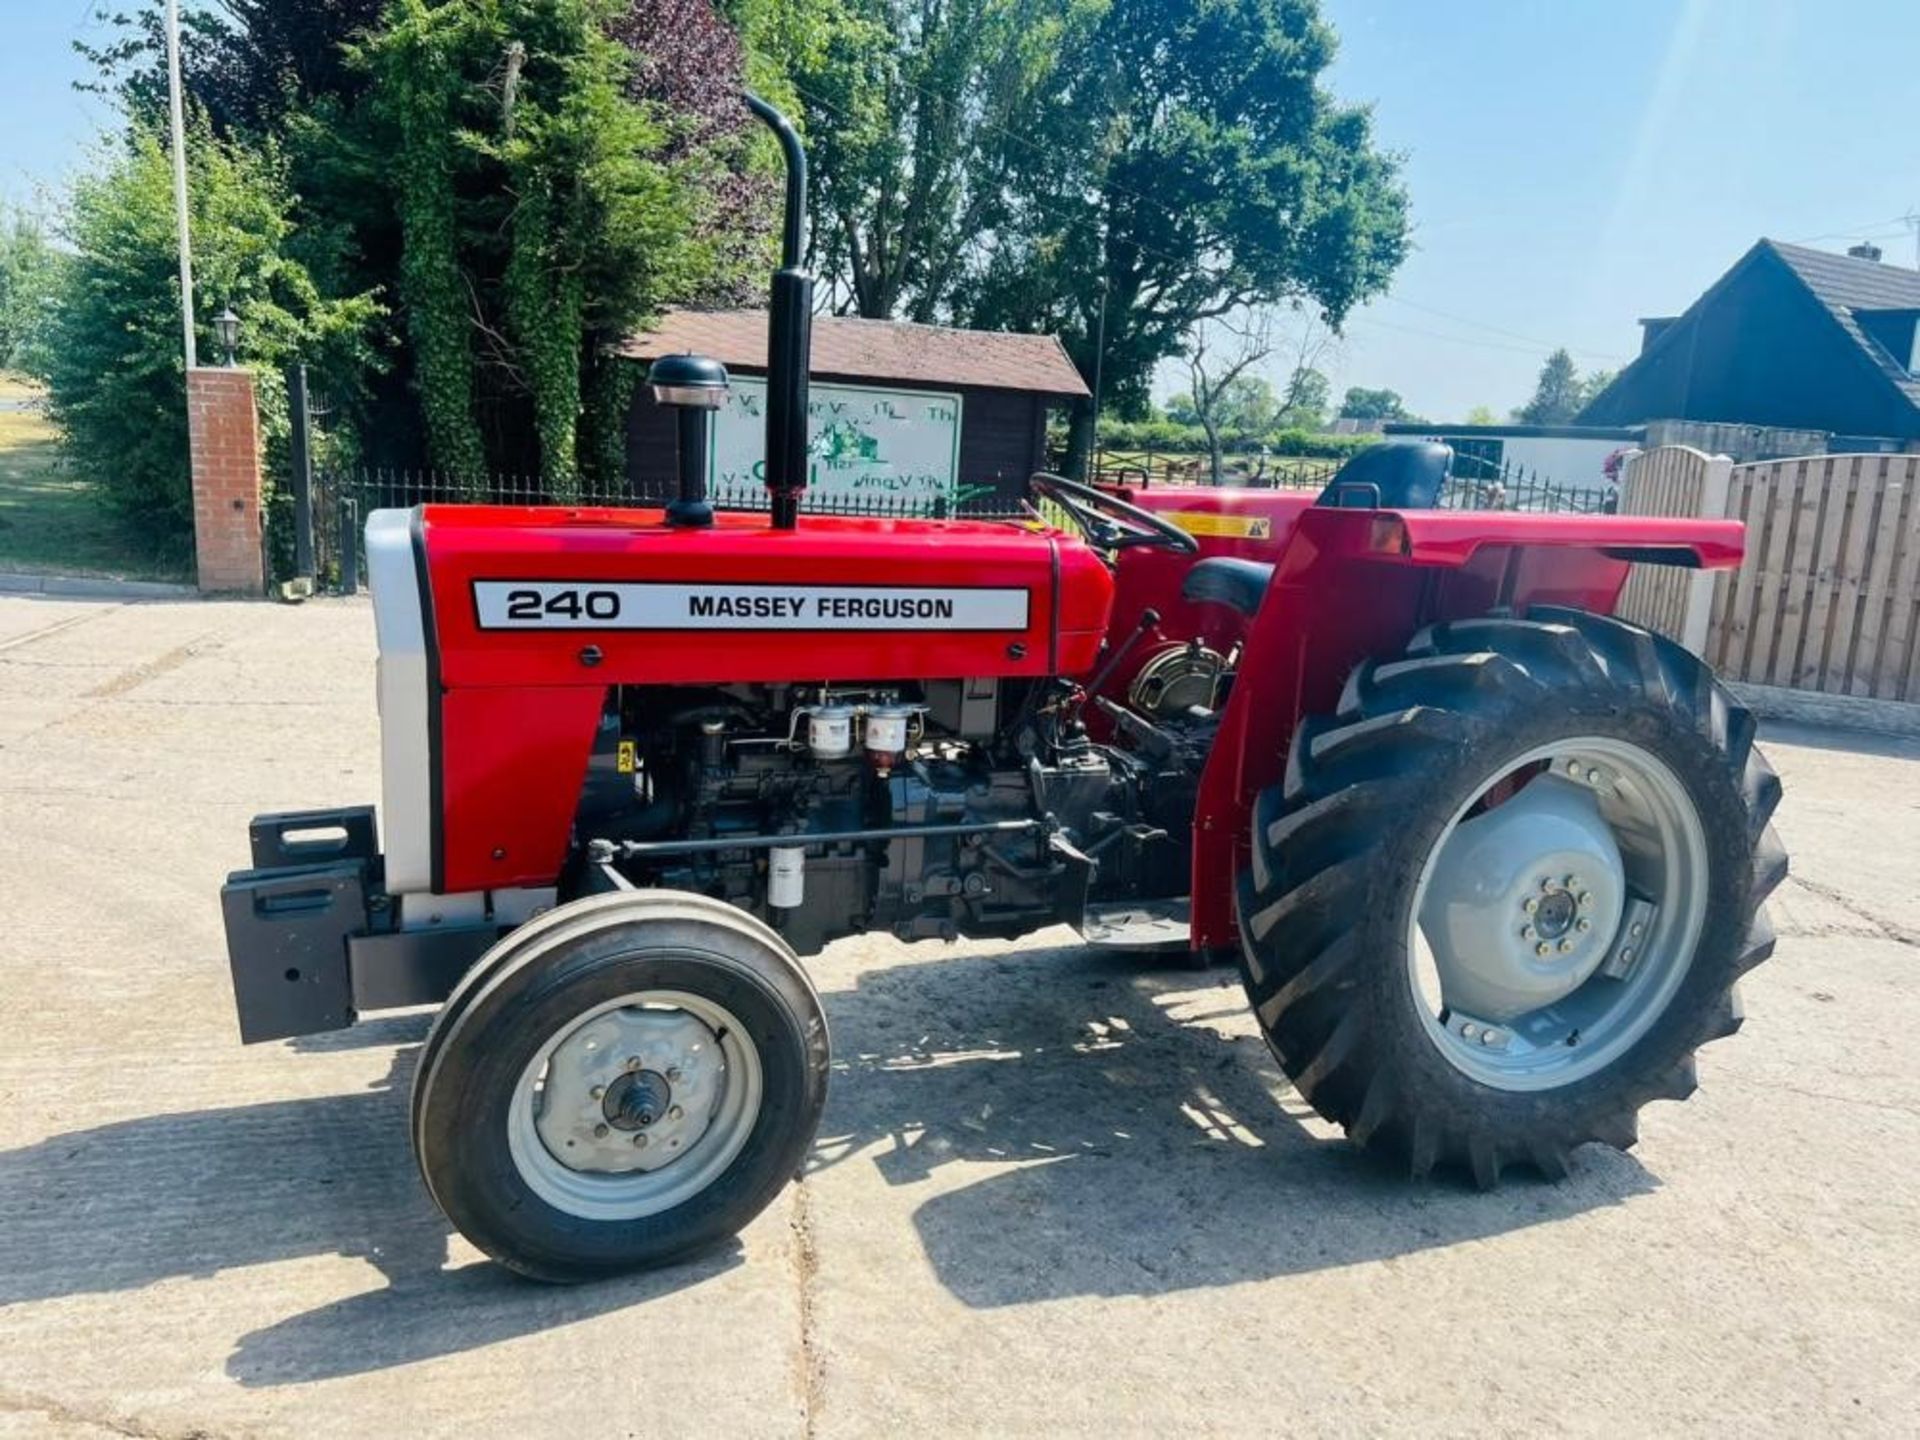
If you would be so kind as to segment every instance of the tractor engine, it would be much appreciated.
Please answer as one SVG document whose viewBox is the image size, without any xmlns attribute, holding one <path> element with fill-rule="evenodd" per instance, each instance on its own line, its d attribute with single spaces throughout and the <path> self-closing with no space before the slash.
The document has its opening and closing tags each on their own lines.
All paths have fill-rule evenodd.
<svg viewBox="0 0 1920 1440">
<path fill-rule="evenodd" d="M 1189 876 L 1189 816 L 1214 720 L 1204 705 L 1152 720 L 1099 699 L 1116 743 L 1092 742 L 1079 714 L 1086 695 L 1066 682 L 988 677 L 854 686 L 755 683 L 704 687 L 620 687 L 609 692 L 576 823 L 576 883 L 584 889 L 631 885 L 703 892 L 764 917 L 799 953 L 815 952 L 839 936 L 878 930 L 906 939 L 1018 935 L 1052 923 L 1081 923 L 1089 902 L 1115 896 L 1144 899 L 1185 895 Z"/>
</svg>

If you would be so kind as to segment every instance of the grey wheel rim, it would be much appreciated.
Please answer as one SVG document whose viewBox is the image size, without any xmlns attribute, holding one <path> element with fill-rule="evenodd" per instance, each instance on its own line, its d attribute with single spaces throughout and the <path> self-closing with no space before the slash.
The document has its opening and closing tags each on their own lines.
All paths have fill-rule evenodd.
<svg viewBox="0 0 1920 1440">
<path fill-rule="evenodd" d="M 1408 979 L 1426 1031 L 1447 1062 L 1483 1084 L 1510 1091 L 1541 1091 L 1574 1084 L 1609 1067 L 1647 1032 L 1670 1005 L 1692 962 L 1706 916 L 1708 868 L 1705 828 L 1683 784 L 1664 761 L 1630 741 L 1589 734 L 1535 747 L 1488 773 L 1448 821 L 1422 868 L 1408 927 Z"/>
<path fill-rule="evenodd" d="M 702 996 L 675 990 L 649 990 L 626 995 L 583 1012 L 549 1036 L 525 1067 L 515 1089 L 507 1123 L 509 1153 L 519 1177 L 544 1202 L 576 1218 L 609 1222 L 638 1220 L 684 1204 L 716 1181 L 743 1149 L 760 1111 L 764 1085 L 761 1058 L 745 1028 L 729 1010 Z"/>
</svg>

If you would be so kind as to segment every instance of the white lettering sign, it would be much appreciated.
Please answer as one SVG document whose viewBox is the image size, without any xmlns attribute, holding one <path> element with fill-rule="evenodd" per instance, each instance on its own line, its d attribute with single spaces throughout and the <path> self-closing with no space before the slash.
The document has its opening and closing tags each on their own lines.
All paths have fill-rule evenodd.
<svg viewBox="0 0 1920 1440">
<path fill-rule="evenodd" d="M 808 493 L 825 497 L 903 502 L 911 511 L 930 506 L 937 498 L 953 504 L 972 497 L 960 487 L 958 467 L 962 398 L 957 394 L 815 383 L 809 391 Z M 767 382 L 757 378 L 736 378 L 710 432 L 709 483 L 714 494 L 730 497 L 763 487 Z"/>
<path fill-rule="evenodd" d="M 1024 630 L 1028 623 L 1028 592 L 1022 588 L 935 588 L 753 584 L 705 584 L 511 580 L 473 582 L 475 608 L 480 629 L 761 630 L 861 630 L 906 629 L 959 631 Z"/>
</svg>

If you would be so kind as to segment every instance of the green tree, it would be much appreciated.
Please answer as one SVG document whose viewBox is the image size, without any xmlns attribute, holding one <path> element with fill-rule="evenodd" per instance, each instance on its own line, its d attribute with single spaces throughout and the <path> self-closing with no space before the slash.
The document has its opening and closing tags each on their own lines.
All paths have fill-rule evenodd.
<svg viewBox="0 0 1920 1440">
<path fill-rule="evenodd" d="M 1302 365 L 1295 368 L 1280 399 L 1278 422 L 1283 426 L 1317 429 L 1325 426 L 1331 401 L 1331 383 L 1326 375 L 1313 367 Z"/>
<path fill-rule="evenodd" d="M 171 160 L 158 137 L 137 127 L 106 169 L 77 182 L 64 230 L 73 253 L 63 268 L 44 348 L 52 414 L 63 427 L 73 469 L 95 482 L 113 506 L 151 530 L 158 549 L 181 555 L 191 547 L 192 524 Z M 263 423 L 271 441 L 285 436 L 285 414 L 279 367 L 296 356 L 309 362 L 327 387 L 343 393 L 378 362 L 366 339 L 379 311 L 373 296 L 327 299 L 293 249 L 292 199 L 284 156 L 275 146 L 253 149 L 212 138 L 203 120 L 195 125 L 189 147 L 190 204 L 203 353 L 216 351 L 206 317 L 228 303 L 242 320 L 244 360 L 257 367 L 263 389 Z"/>
<path fill-rule="evenodd" d="M 17 210 L 10 220 L 0 211 L 0 367 L 18 368 L 38 375 L 44 371 L 47 359 L 44 341 L 63 263 L 63 256 L 51 245 L 44 225 L 36 215 Z"/>
<path fill-rule="evenodd" d="M 466 480 L 516 465 L 511 428 L 482 422 L 519 401 L 531 410 L 539 466 L 560 498 L 577 492 L 583 455 L 582 406 L 619 407 L 619 389 L 592 384 L 606 350 L 671 298 L 693 293 L 711 276 L 715 249 L 696 235 L 692 200 L 666 156 L 672 138 L 664 115 L 628 94 L 633 56 L 607 34 L 621 7 L 608 0 L 391 0 L 381 28 L 357 52 L 370 72 L 371 153 L 388 156 L 389 194 L 401 225 L 398 284 L 429 449 L 436 465 Z M 604 433 L 609 417 L 588 417 L 588 433 Z"/>
<path fill-rule="evenodd" d="M 1563 348 L 1554 351 L 1542 366 L 1532 398 L 1522 407 L 1514 412 L 1514 419 L 1519 423 L 1531 425 L 1560 425 L 1570 423 L 1584 403 L 1585 392 L 1578 372 L 1568 352 Z"/>
<path fill-rule="evenodd" d="M 1496 413 L 1487 405 L 1474 405 L 1467 413 L 1463 423 L 1476 426 L 1491 426 L 1499 423 Z"/>
<path fill-rule="evenodd" d="M 962 281 L 1004 177 L 999 148 L 1026 114 L 1048 101 L 1041 91 L 1069 27 L 1084 24 L 1084 8 L 1063 0 L 847 0 L 844 6 L 816 2 L 824 42 L 797 72 L 813 159 L 812 264 L 840 297 L 841 308 L 871 318 L 901 317 L 925 322 L 944 315 Z"/>
<path fill-rule="evenodd" d="M 1351 387 L 1345 392 L 1339 412 L 1341 418 L 1361 420 L 1407 421 L 1415 418 L 1406 409 L 1401 396 L 1391 389 L 1372 389 L 1361 387 Z"/>
<path fill-rule="evenodd" d="M 1617 371 L 1610 369 L 1601 369 L 1589 373 L 1580 381 L 1580 394 L 1575 417 L 1597 398 L 1599 394 L 1611 386 L 1617 376 Z"/>
<path fill-rule="evenodd" d="M 1082 4 L 1062 2 L 1056 59 L 1039 79 L 1019 123 L 996 129 L 976 171 L 993 182 L 968 280 L 956 289 L 956 313 L 977 326 L 1056 332 L 1086 377 L 1100 370 L 1105 403 L 1118 414 L 1141 412 L 1155 365 L 1178 351 L 1196 323 L 1254 306 L 1288 301 L 1311 306 L 1337 326 L 1354 304 L 1383 289 L 1407 250 L 1407 215 L 1397 160 L 1374 147 L 1368 111 L 1336 102 L 1321 84 L 1336 42 L 1311 0 L 1121 0 Z M 1088 412 L 1080 409 L 1070 430 L 1069 463 L 1080 463 L 1088 441 Z"/>
</svg>

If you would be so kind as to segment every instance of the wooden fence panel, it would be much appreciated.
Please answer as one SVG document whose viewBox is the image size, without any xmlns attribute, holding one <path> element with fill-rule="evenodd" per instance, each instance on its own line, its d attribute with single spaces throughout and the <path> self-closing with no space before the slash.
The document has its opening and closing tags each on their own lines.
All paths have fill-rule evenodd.
<svg viewBox="0 0 1920 1440">
<path fill-rule="evenodd" d="M 1697 514 L 1709 457 L 1688 447 L 1668 446 L 1629 457 L 1621 480 L 1620 513 L 1653 516 Z M 1689 574 L 1673 567 L 1634 564 L 1615 610 L 1621 617 L 1678 640 L 1683 638 Z"/>
<path fill-rule="evenodd" d="M 1630 456 L 1621 480 L 1620 513 L 1653 516 L 1692 516 L 1723 513 L 1730 468 L 1729 461 L 1683 446 L 1667 446 Z M 1711 638 L 1710 616 L 1715 598 L 1713 576 L 1673 566 L 1638 564 L 1632 565 L 1615 613 L 1673 639 L 1698 653 L 1703 653 Z"/>
<path fill-rule="evenodd" d="M 1724 512 L 1747 525 L 1747 559 L 1737 571 L 1721 576 L 1716 587 L 1705 654 L 1718 673 L 1728 679 L 1871 698 L 1913 700 L 1920 697 L 1920 501 L 1920 456 L 1874 454 L 1805 457 L 1732 467 Z"/>
</svg>

